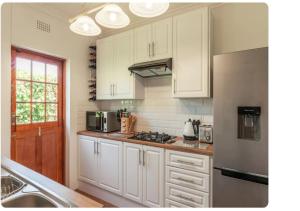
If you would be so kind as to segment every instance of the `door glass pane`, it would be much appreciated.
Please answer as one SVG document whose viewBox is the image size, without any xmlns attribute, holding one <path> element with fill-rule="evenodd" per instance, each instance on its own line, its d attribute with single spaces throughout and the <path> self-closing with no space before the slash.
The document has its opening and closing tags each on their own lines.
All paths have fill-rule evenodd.
<svg viewBox="0 0 300 211">
<path fill-rule="evenodd" d="M 31 84 L 30 82 L 22 81 L 18 81 L 17 79 L 16 84 L 16 101 L 19 102 L 30 102 L 30 92 Z"/>
<path fill-rule="evenodd" d="M 35 81 L 39 81 L 44 82 L 45 80 L 45 63 L 34 61 L 32 63 L 32 80 Z"/>
<path fill-rule="evenodd" d="M 52 83 L 57 83 L 58 79 L 57 81 L 57 67 L 56 65 L 48 64 L 46 66 L 46 76 L 47 80 L 45 81 Z"/>
<path fill-rule="evenodd" d="M 45 120 L 45 104 L 43 103 L 33 103 L 32 106 L 32 122 L 44 122 Z"/>
<path fill-rule="evenodd" d="M 32 101 L 35 102 L 44 102 L 45 100 L 45 84 L 43 83 L 32 82 Z"/>
<path fill-rule="evenodd" d="M 17 103 L 16 106 L 16 123 L 19 124 L 23 124 L 30 123 L 30 103 Z"/>
<path fill-rule="evenodd" d="M 49 102 L 57 102 L 57 85 L 53 84 L 46 84 L 46 101 Z"/>
<path fill-rule="evenodd" d="M 30 80 L 31 78 L 31 60 L 20 58 L 17 57 L 16 60 L 16 79 Z"/>
<path fill-rule="evenodd" d="M 46 104 L 46 108 L 47 120 L 45 121 L 57 121 L 57 104 L 48 103 Z"/>
</svg>

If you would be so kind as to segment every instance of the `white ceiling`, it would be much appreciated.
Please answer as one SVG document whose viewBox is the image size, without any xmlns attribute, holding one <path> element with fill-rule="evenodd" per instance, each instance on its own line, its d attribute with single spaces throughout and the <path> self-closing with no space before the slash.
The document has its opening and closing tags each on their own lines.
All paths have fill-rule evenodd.
<svg viewBox="0 0 300 211">
<path fill-rule="evenodd" d="M 112 29 L 101 27 L 102 31 L 100 37 L 106 36 L 124 31 L 134 27 L 138 26 L 155 21 L 176 14 L 181 13 L 185 11 L 200 7 L 206 6 L 213 7 L 218 5 L 218 3 L 170 3 L 170 6 L 167 12 L 162 15 L 158 17 L 152 18 L 143 18 L 136 16 L 130 12 L 129 8 L 128 3 L 117 3 L 124 11 L 129 17 L 131 22 L 128 26 L 122 29 Z M 30 3 L 29 7 L 30 6 L 38 9 L 48 14 L 68 23 L 69 19 L 73 18 L 81 13 L 102 5 L 104 3 Z M 96 12 L 89 16 L 94 17 L 95 16 Z"/>
</svg>

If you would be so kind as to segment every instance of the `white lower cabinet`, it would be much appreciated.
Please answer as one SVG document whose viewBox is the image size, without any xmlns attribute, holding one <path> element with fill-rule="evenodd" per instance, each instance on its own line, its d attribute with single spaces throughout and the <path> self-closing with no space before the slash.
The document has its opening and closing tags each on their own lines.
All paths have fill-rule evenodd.
<svg viewBox="0 0 300 211">
<path fill-rule="evenodd" d="M 96 170 L 97 164 L 97 155 L 96 150 L 97 138 L 90 137 L 86 136 L 79 136 L 78 139 L 79 150 L 78 151 L 79 158 L 78 167 L 78 176 L 80 180 L 96 185 L 97 183 L 97 168 Z"/>
<path fill-rule="evenodd" d="M 87 136 L 79 136 L 79 179 L 102 188 L 109 191 L 117 194 L 122 195 L 122 146 L 122 142 L 103 139 L 89 137 Z"/>
<path fill-rule="evenodd" d="M 143 204 L 150 207 L 164 207 L 164 149 L 160 148 L 128 143 L 124 143 L 124 160 L 123 158 L 124 166 L 124 182 L 123 180 L 124 187 L 124 191 L 123 196 L 132 200 Z"/>
<path fill-rule="evenodd" d="M 122 195 L 122 152 L 122 142 L 118 141 L 114 141 L 100 138 L 102 139 L 99 139 L 99 143 L 97 153 L 98 151 L 98 164 L 97 175 L 98 181 L 97 185 L 102 188 L 117 194 Z"/>
<path fill-rule="evenodd" d="M 182 205 L 189 207 L 209 207 L 210 205 L 211 180 L 210 175 L 210 156 L 174 151 L 170 150 L 166 150 L 166 160 L 165 165 L 166 171 L 166 180 L 165 199 L 165 203 L 166 207 L 182 207 Z"/>
</svg>

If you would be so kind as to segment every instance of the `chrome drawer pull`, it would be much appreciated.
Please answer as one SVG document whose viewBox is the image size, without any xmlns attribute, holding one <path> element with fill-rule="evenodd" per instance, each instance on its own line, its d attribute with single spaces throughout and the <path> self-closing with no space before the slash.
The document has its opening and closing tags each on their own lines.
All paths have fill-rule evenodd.
<svg viewBox="0 0 300 211">
<path fill-rule="evenodd" d="M 179 177 L 174 179 L 182 180 L 182 181 L 191 183 L 195 184 L 195 181 L 186 179 Z"/>
<path fill-rule="evenodd" d="M 195 202 L 193 198 L 188 197 L 181 195 L 174 195 L 180 198 L 185 199 L 190 201 Z"/>
<path fill-rule="evenodd" d="M 179 160 L 175 161 L 181 163 L 185 164 L 194 165 L 194 163 L 192 162 L 185 161 Z"/>
</svg>

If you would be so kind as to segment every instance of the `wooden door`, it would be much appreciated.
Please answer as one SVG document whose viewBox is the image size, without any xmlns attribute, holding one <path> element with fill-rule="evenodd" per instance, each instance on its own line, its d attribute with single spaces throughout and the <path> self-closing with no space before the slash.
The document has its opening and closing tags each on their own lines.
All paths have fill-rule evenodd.
<svg viewBox="0 0 300 211">
<path fill-rule="evenodd" d="M 97 181 L 97 153 L 97 142 L 98 144 L 97 138 L 83 136 L 79 136 L 79 140 L 78 138 L 79 143 L 78 147 L 79 147 L 78 151 L 79 161 L 79 176 L 78 174 L 79 178 L 80 179 L 86 182 L 96 185 Z"/>
<path fill-rule="evenodd" d="M 157 60 L 161 59 L 170 58 L 172 57 L 172 18 L 167 18 L 167 19 L 156 22 L 152 24 L 152 39 L 151 48 L 152 56 L 152 60 Z"/>
<path fill-rule="evenodd" d="M 134 29 L 134 40 L 135 58 L 135 63 L 144 62 L 148 61 L 152 58 L 150 57 L 151 55 L 151 24 L 150 24 L 140 27 Z"/>
<path fill-rule="evenodd" d="M 100 141 L 98 147 L 97 145 L 98 159 L 98 166 L 97 170 L 98 180 L 98 186 L 104 189 L 120 195 L 122 195 L 122 142 L 118 141 L 114 141 L 105 139 L 99 139 Z"/>
<path fill-rule="evenodd" d="M 210 97 L 210 69 L 210 65 L 209 22 L 209 12 L 208 8 L 201 8 L 173 17 L 173 84 L 172 88 L 174 97 L 190 98 L 199 97 Z M 197 24 L 194 24 L 196 20 Z"/>
<path fill-rule="evenodd" d="M 64 145 L 63 130 L 63 60 L 49 56 L 17 48 L 12 48 L 12 77 L 11 116 L 12 114 L 11 131 L 12 135 L 11 146 L 11 155 L 12 159 L 58 182 L 63 183 L 63 149 Z"/>
<path fill-rule="evenodd" d="M 143 204 L 150 207 L 163 207 L 164 205 L 164 149 L 155 147 L 143 146 L 144 155 L 143 178 Z"/>
<path fill-rule="evenodd" d="M 132 200 L 138 202 L 142 203 L 142 171 L 143 167 L 142 158 L 142 145 L 127 143 L 124 142 L 124 151 L 123 156 L 124 154 L 123 162 L 124 162 L 123 166 L 124 170 L 123 181 L 124 187 L 123 196 Z"/>
</svg>

